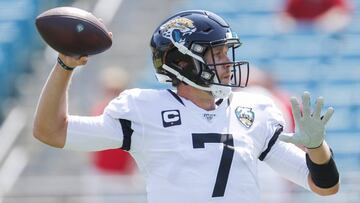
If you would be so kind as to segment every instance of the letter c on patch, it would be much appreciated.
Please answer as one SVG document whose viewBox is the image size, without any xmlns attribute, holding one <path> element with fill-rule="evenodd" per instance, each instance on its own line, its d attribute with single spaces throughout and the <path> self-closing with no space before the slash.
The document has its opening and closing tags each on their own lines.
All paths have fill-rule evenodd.
<svg viewBox="0 0 360 203">
<path fill-rule="evenodd" d="M 167 111 L 162 111 L 162 117 L 163 125 L 164 127 L 168 127 L 178 125 L 182 124 L 181 123 L 180 113 L 179 110 L 165 110 Z"/>
</svg>

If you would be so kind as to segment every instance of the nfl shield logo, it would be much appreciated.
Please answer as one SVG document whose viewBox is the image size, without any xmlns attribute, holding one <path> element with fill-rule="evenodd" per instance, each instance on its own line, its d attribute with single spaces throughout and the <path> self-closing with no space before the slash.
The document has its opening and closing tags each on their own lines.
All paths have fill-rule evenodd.
<svg viewBox="0 0 360 203">
<path fill-rule="evenodd" d="M 237 118 L 242 124 L 248 128 L 250 128 L 252 125 L 254 121 L 254 116 L 255 118 L 254 111 L 253 113 L 252 108 L 244 107 L 238 107 L 235 109 L 235 113 Z"/>
</svg>

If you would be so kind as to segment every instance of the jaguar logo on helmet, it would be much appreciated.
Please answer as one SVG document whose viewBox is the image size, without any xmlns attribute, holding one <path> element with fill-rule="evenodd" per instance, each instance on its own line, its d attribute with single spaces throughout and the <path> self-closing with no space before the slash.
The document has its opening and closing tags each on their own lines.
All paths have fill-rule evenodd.
<svg viewBox="0 0 360 203">
<path fill-rule="evenodd" d="M 169 39 L 173 42 L 178 42 L 176 43 L 184 44 L 185 40 L 185 35 L 189 35 L 195 32 L 196 28 L 191 20 L 184 17 L 181 17 L 170 20 L 160 27 L 160 29 L 162 32 L 162 36 Z"/>
<path fill-rule="evenodd" d="M 250 128 L 252 125 L 254 121 L 255 115 L 251 108 L 245 107 L 240 107 L 240 106 L 235 109 L 235 114 L 237 118 L 242 124 L 248 128 Z"/>
</svg>

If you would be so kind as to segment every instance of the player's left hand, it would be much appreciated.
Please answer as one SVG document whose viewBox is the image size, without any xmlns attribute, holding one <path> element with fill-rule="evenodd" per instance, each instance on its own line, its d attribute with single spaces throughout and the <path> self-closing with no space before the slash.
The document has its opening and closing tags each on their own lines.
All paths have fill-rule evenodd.
<svg viewBox="0 0 360 203">
<path fill-rule="evenodd" d="M 296 145 L 302 145 L 308 148 L 316 148 L 322 145 L 325 135 L 325 126 L 330 119 L 333 114 L 334 110 L 332 107 L 329 107 L 324 115 L 325 116 L 321 116 L 321 110 L 324 104 L 324 100 L 322 97 L 318 97 L 316 101 L 316 106 L 314 110 L 313 114 L 311 113 L 310 102 L 310 93 L 305 91 L 302 97 L 303 110 L 303 114 L 301 116 L 301 111 L 297 99 L 294 97 L 291 98 L 292 111 L 294 116 L 295 124 L 295 133 L 293 134 L 284 133 L 280 134 L 279 139 L 282 141 L 295 144 Z"/>
</svg>

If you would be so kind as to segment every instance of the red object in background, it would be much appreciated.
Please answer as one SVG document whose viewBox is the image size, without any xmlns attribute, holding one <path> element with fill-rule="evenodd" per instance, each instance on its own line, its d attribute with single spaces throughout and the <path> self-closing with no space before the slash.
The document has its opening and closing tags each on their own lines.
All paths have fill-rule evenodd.
<svg viewBox="0 0 360 203">
<path fill-rule="evenodd" d="M 134 172 L 135 166 L 134 161 L 130 154 L 127 152 L 120 149 L 109 149 L 111 150 L 106 150 L 93 153 L 93 163 L 95 164 L 96 168 L 105 173 L 120 174 L 131 174 Z"/>
<path fill-rule="evenodd" d="M 350 11 L 350 7 L 346 1 L 344 0 L 288 0 L 286 4 L 285 11 L 288 14 L 294 18 L 300 20 L 306 21 L 310 21 L 314 20 L 331 9 L 336 7 L 344 9 L 346 11 Z"/>
</svg>

